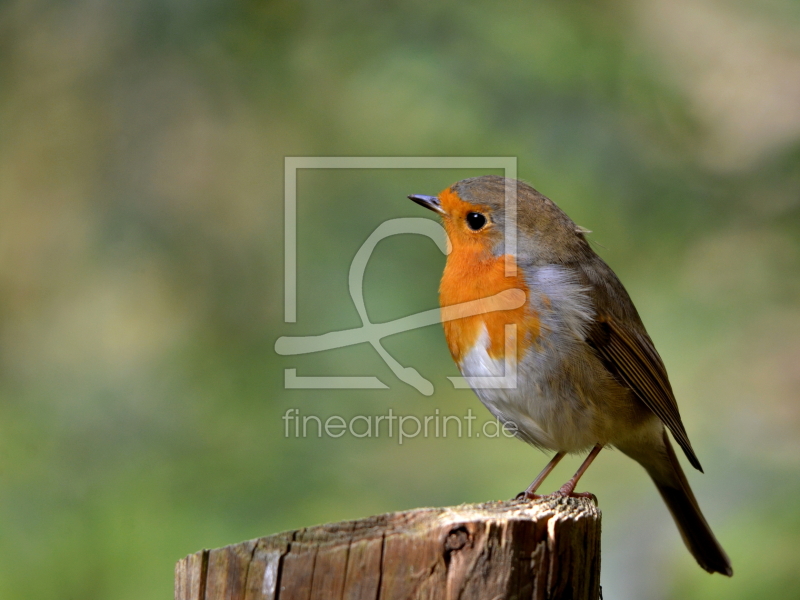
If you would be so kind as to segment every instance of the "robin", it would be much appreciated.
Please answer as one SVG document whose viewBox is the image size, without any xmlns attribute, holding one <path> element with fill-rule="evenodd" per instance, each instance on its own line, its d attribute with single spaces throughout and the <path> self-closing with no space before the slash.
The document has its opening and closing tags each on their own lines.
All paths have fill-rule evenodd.
<svg viewBox="0 0 800 600">
<path fill-rule="evenodd" d="M 508 360 L 516 361 L 517 384 L 496 389 L 474 386 L 476 394 L 493 415 L 529 444 L 556 454 L 523 494 L 532 500 L 538 487 L 566 453 L 590 452 L 578 471 L 555 495 L 576 496 L 575 485 L 603 447 L 613 446 L 640 463 L 650 475 L 671 513 L 690 552 L 705 570 L 732 576 L 732 565 L 702 514 L 666 432 L 667 428 L 694 467 L 703 472 L 683 425 L 666 370 L 626 290 L 610 267 L 592 250 L 585 236 L 588 231 L 576 225 L 556 204 L 526 184 L 491 175 L 461 180 L 436 196 L 413 195 L 408 198 L 441 215 L 451 246 L 439 289 L 442 308 L 487 297 L 507 289 L 523 290 L 528 300 L 517 309 L 494 311 L 443 322 L 449 350 L 465 378 L 502 376 Z M 506 254 L 506 188 L 516 184 L 517 210 L 517 241 L 515 254 Z M 506 356 L 506 328 L 510 324 L 516 327 L 516 356 Z"/>
</svg>

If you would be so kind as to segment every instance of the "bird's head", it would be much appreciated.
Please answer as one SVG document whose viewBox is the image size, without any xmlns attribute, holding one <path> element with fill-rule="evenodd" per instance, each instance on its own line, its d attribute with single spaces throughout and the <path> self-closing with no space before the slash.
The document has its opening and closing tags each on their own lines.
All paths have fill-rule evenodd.
<svg viewBox="0 0 800 600">
<path fill-rule="evenodd" d="M 481 176 L 460 181 L 441 192 L 438 196 L 410 195 L 409 199 L 441 215 L 449 241 L 454 249 L 487 253 L 499 257 L 506 253 L 506 231 L 512 224 L 506 209 L 506 198 L 516 198 L 517 247 L 516 258 L 520 264 L 550 264 L 568 262 L 575 254 L 588 251 L 588 245 L 584 237 L 585 230 L 579 227 L 550 200 L 525 183 L 496 176 Z"/>
</svg>

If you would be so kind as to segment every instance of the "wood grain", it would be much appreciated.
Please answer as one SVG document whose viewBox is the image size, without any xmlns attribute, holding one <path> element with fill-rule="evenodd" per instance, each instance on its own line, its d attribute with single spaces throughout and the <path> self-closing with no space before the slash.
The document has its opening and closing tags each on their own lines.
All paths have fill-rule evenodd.
<svg viewBox="0 0 800 600">
<path fill-rule="evenodd" d="M 498 502 L 442 508 L 426 508 L 375 516 L 360 520 L 327 524 L 274 535 L 214 550 L 198 552 L 178 561 L 175 572 L 175 600 L 391 600 L 424 599 L 438 600 L 551 599 L 596 600 L 600 597 L 600 512 L 592 501 L 582 498 L 544 498 L 533 502 L 521 501 Z"/>
</svg>

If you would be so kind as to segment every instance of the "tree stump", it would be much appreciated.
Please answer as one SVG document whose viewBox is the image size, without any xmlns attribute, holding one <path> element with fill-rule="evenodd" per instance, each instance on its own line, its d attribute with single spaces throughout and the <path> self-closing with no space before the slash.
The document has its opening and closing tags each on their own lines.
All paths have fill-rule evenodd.
<svg viewBox="0 0 800 600">
<path fill-rule="evenodd" d="M 197 552 L 177 562 L 175 576 L 175 600 L 315 600 L 320 599 L 381 600 L 422 599 L 441 600 L 550 599 L 597 600 L 600 596 L 600 512 L 592 501 L 582 498 L 545 498 L 534 501 L 493 502 L 444 508 L 426 508 L 375 516 L 360 520 L 321 525 L 269 536 L 214 550 Z"/>
</svg>

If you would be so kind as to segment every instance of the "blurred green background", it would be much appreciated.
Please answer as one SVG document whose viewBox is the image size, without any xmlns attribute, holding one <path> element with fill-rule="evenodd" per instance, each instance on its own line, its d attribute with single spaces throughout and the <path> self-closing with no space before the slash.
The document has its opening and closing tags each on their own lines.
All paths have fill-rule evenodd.
<svg viewBox="0 0 800 600">
<path fill-rule="evenodd" d="M 0 15 L 0 598 L 154 599 L 171 597 L 174 562 L 186 554 L 291 528 L 401 509 L 512 497 L 529 483 L 548 457 L 514 440 L 308 438 L 285 437 L 282 416 L 290 408 L 317 415 L 444 414 L 489 416 L 471 391 L 455 391 L 445 377 L 457 374 L 437 325 L 388 338 L 385 345 L 402 364 L 417 367 L 437 388 L 429 398 L 398 381 L 368 345 L 296 357 L 277 356 L 275 339 L 360 326 L 346 287 L 349 262 L 369 234 L 384 220 L 402 216 L 431 217 L 404 197 L 410 193 L 434 194 L 474 170 L 302 170 L 298 178 L 298 320 L 294 325 L 283 321 L 283 169 L 285 156 L 517 156 L 521 177 L 552 198 L 582 226 L 627 286 L 670 372 L 686 426 L 707 474 L 688 473 L 701 504 L 734 564 L 734 579 L 706 575 L 689 556 L 654 488 L 638 465 L 616 452 L 603 452 L 580 485 L 598 494 L 604 514 L 603 585 L 606 599 L 800 598 L 800 476 L 800 5 L 794 0 L 684 0 L 364 2 L 168 0 L 2 0 Z M 366 271 L 365 296 L 372 321 L 388 320 L 435 307 L 443 256 L 429 239 L 405 234 L 380 243 Z M 284 368 L 306 375 L 377 375 L 390 387 L 379 391 L 284 390 Z M 552 490 L 570 476 L 581 458 L 571 457 L 547 481 Z"/>
</svg>

